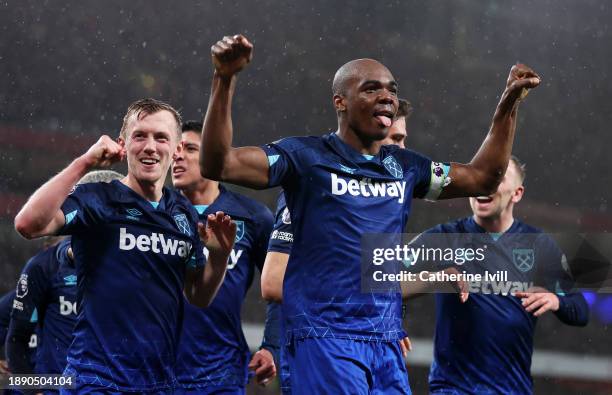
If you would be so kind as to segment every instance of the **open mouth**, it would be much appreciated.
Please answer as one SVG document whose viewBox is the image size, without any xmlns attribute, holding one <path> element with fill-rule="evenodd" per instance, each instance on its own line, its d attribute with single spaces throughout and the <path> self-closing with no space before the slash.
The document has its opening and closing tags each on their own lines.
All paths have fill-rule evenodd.
<svg viewBox="0 0 612 395">
<path fill-rule="evenodd" d="M 382 111 L 375 111 L 374 116 L 379 122 L 381 124 L 385 127 L 390 127 L 392 123 L 393 117 L 394 116 L 393 112 L 385 110 L 380 110 Z"/>
<path fill-rule="evenodd" d="M 172 170 L 173 175 L 178 175 L 183 173 L 187 170 L 184 167 L 180 166 L 174 166 Z"/>
<path fill-rule="evenodd" d="M 141 158 L 139 162 L 147 166 L 153 166 L 159 163 L 159 159 L 151 158 Z"/>
<path fill-rule="evenodd" d="M 482 197 L 477 197 L 476 199 L 478 203 L 484 204 L 492 202 L 494 200 L 490 197 L 486 196 L 480 196 Z"/>
</svg>

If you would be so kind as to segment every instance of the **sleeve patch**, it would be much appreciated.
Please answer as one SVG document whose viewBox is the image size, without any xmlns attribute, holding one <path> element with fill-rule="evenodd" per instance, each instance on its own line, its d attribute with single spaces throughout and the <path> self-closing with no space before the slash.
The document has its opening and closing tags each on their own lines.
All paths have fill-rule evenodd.
<svg viewBox="0 0 612 395">
<path fill-rule="evenodd" d="M 269 166 L 270 166 L 274 165 L 278 160 L 279 159 L 279 155 L 269 155 L 268 157 L 267 155 Z"/>
<path fill-rule="evenodd" d="M 37 323 L 38 321 L 38 313 L 36 308 L 35 308 L 32 314 L 30 319 L 30 323 Z"/>
<path fill-rule="evenodd" d="M 65 223 L 68 224 L 75 218 L 78 212 L 78 210 L 75 210 L 65 215 Z"/>
<path fill-rule="evenodd" d="M 448 163 L 432 162 L 431 165 L 431 175 L 429 189 L 424 199 L 428 200 L 433 201 L 437 200 L 444 187 L 450 183 L 450 179 L 448 176 L 450 170 L 450 166 Z"/>
</svg>

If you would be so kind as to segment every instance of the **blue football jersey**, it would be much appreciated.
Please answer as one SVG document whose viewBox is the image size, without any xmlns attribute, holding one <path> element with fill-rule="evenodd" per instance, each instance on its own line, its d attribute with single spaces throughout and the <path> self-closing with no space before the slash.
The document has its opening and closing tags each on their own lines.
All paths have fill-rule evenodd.
<svg viewBox="0 0 612 395">
<path fill-rule="evenodd" d="M 22 271 L 19 282 L 11 319 L 23 322 L 38 323 L 38 344 L 36 357 L 35 372 L 47 374 L 61 374 L 65 368 L 67 350 L 72 340 L 72 333 L 76 319 L 77 310 L 76 295 L 77 282 L 76 269 L 72 260 L 68 257 L 67 252 L 70 245 L 70 238 L 66 238 L 56 245 L 45 250 L 30 259 Z"/>
<path fill-rule="evenodd" d="M 367 233 L 402 233 L 410 212 L 412 198 L 437 197 L 442 187 L 448 167 L 434 162 L 420 154 L 393 146 L 383 146 L 375 157 L 366 157 L 346 144 L 334 133 L 321 137 L 292 137 L 264 146 L 269 161 L 269 185 L 283 187 L 292 222 L 293 244 L 283 284 L 283 317 L 286 328 L 286 341 L 306 337 L 338 337 L 358 340 L 393 341 L 403 337 L 401 310 L 401 296 L 399 291 L 361 293 L 361 236 Z"/>
<path fill-rule="evenodd" d="M 2 296 L 0 299 L 0 348 L 4 347 L 6 336 L 10 320 L 10 316 L 15 295 L 15 291 L 10 291 Z M 0 359 L 4 359 L 4 355 L 0 355 Z"/>
<path fill-rule="evenodd" d="M 195 265 L 203 265 L 204 259 L 197 229 L 197 213 L 188 200 L 176 191 L 164 188 L 160 203 L 150 202 L 117 180 L 110 183 L 96 183 L 77 186 L 61 207 L 67 221 L 60 233 L 72 235 L 72 246 L 76 262 L 78 315 L 73 340 L 68 352 L 68 364 L 65 373 L 77 376 L 77 383 L 120 391 L 166 390 L 175 384 L 174 367 L 182 321 L 184 300 L 183 292 L 185 271 L 195 253 Z"/>
<path fill-rule="evenodd" d="M 487 233 L 470 217 L 431 228 L 425 233 L 470 233 L 479 234 L 473 240 L 478 248 L 486 245 L 486 260 L 480 263 L 475 260 L 464 264 L 464 270 L 471 273 L 481 273 L 485 265 L 489 272 L 503 271 L 508 273 L 508 281 L 469 282 L 470 295 L 466 303 L 460 303 L 457 294 L 436 293 L 436 325 L 434 341 L 434 358 L 429 376 L 430 392 L 451 390 L 461 394 L 528 394 L 532 392 L 532 382 L 530 372 L 534 332 L 537 319 L 522 306 L 521 300 L 510 293 L 517 291 L 524 291 L 535 285 L 544 285 L 553 288 L 570 280 L 562 265 L 562 253 L 554 241 L 538 229 L 516 220 L 502 236 Z M 588 315 L 588 309 L 580 293 L 577 298 L 560 296 L 561 304 L 566 303 Z M 466 239 L 447 237 L 445 247 L 462 248 Z M 539 279 L 548 279 L 552 283 L 542 284 Z M 561 308 L 556 314 L 564 314 Z M 522 258 L 529 254 L 528 261 Z M 519 251 L 522 259 L 517 259 Z"/>
<path fill-rule="evenodd" d="M 284 194 L 282 190 L 277 199 L 277 206 L 274 223 L 273 230 L 270 236 L 268 247 L 268 251 L 290 254 L 293 242 L 293 233 L 291 225 L 291 216 L 285 200 Z"/>
<path fill-rule="evenodd" d="M 195 206 L 199 213 L 201 221 L 205 222 L 208 215 L 217 211 L 222 211 L 230 216 L 237 225 L 237 232 L 234 247 L 230 254 L 226 276 L 216 296 L 208 308 L 200 308 L 186 303 L 176 371 L 177 378 L 182 388 L 205 388 L 223 386 L 244 386 L 247 381 L 247 368 L 250 357 L 249 349 L 241 325 L 241 310 L 245 296 L 252 282 L 255 269 L 262 269 L 273 221 L 271 212 L 268 208 L 254 200 L 228 190 L 220 185 L 220 194 L 210 206 Z"/>
</svg>

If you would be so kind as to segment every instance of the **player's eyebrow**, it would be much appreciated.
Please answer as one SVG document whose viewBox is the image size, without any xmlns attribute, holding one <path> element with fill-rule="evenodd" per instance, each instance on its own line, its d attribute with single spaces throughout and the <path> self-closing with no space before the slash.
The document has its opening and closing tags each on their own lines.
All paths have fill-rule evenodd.
<svg viewBox="0 0 612 395">
<path fill-rule="evenodd" d="M 363 82 L 362 82 L 360 86 L 363 87 L 370 85 L 378 86 L 382 86 L 386 85 L 390 88 L 397 89 L 398 87 L 398 83 L 394 80 L 390 80 L 389 82 L 385 83 L 379 80 L 367 80 Z"/>
</svg>

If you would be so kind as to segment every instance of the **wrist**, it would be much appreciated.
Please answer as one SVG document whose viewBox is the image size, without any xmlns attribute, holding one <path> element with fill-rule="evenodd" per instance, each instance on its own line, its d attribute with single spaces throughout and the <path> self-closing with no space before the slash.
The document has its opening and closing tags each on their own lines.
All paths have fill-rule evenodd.
<svg viewBox="0 0 612 395">
<path fill-rule="evenodd" d="M 213 80 L 225 85 L 230 86 L 236 78 L 236 74 L 227 75 L 221 74 L 216 68 L 213 75 Z"/>
<path fill-rule="evenodd" d="M 89 171 L 94 168 L 94 161 L 92 158 L 88 157 L 87 153 L 86 153 L 77 158 L 73 161 L 73 164 L 79 172 L 83 175 L 84 175 Z"/>
</svg>

